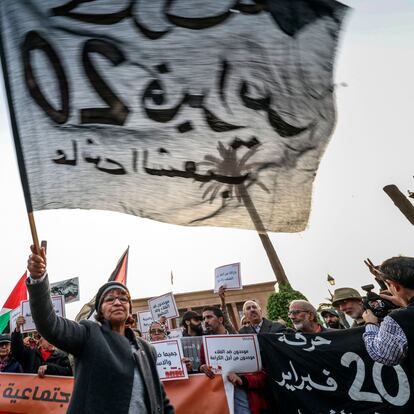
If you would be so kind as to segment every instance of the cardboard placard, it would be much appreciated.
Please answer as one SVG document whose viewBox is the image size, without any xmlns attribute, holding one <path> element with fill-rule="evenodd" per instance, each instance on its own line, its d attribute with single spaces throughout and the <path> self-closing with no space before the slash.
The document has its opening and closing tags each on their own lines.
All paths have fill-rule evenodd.
<svg viewBox="0 0 414 414">
<path fill-rule="evenodd" d="M 149 332 L 149 328 L 152 322 L 154 321 L 152 315 L 150 311 L 138 311 L 137 314 L 137 321 L 138 329 L 140 330 L 142 334 L 145 334 Z"/>
<path fill-rule="evenodd" d="M 187 379 L 188 375 L 186 365 L 182 362 L 183 352 L 180 339 L 168 339 L 170 340 L 152 342 L 151 344 L 154 346 L 157 352 L 157 369 L 161 381 L 165 381 L 181 379 Z"/>
<path fill-rule="evenodd" d="M 26 322 L 22 327 L 21 332 L 25 333 L 30 332 L 36 330 L 36 327 L 32 317 L 29 301 L 30 300 L 26 300 L 21 302 L 21 313 L 24 317 Z M 65 304 L 63 295 L 51 296 L 52 303 L 54 307 L 56 315 L 61 317 L 65 317 Z"/>
<path fill-rule="evenodd" d="M 180 316 L 178 311 L 173 293 L 169 291 L 169 293 L 148 300 L 149 309 L 151 313 L 154 320 L 158 321 L 161 316 L 165 316 L 167 318 L 174 318 Z"/>
<path fill-rule="evenodd" d="M 21 314 L 21 304 L 20 306 L 10 312 L 10 322 L 9 320 L 10 328 L 10 333 L 11 333 L 15 330 L 16 326 L 16 320 Z"/>
<path fill-rule="evenodd" d="M 228 290 L 241 290 L 242 286 L 240 268 L 240 263 L 235 263 L 222 266 L 215 269 L 215 283 L 214 292 L 218 292 L 219 288 L 223 286 Z"/>
<path fill-rule="evenodd" d="M 245 335 L 219 335 L 203 336 L 203 342 L 207 364 L 212 367 L 213 371 L 217 373 L 223 373 L 223 375 L 229 372 L 244 373 L 257 372 L 262 369 L 261 359 L 257 337 L 258 336 L 250 333 Z"/>
</svg>

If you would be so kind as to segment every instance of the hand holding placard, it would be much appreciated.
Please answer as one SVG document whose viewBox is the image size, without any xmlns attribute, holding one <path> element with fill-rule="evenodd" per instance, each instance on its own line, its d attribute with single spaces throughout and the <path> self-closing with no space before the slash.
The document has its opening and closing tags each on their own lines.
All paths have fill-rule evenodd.
<svg viewBox="0 0 414 414">
<path fill-rule="evenodd" d="M 24 318 L 21 314 L 21 304 L 20 306 L 10 312 L 10 333 L 14 332 L 15 328 L 17 332 L 20 332 L 21 327 L 25 322 Z"/>
<path fill-rule="evenodd" d="M 206 364 L 216 373 L 222 373 L 226 374 L 232 372 L 240 373 L 257 372 L 261 370 L 261 360 L 257 338 L 258 335 L 250 334 L 244 335 L 220 335 L 204 336 L 203 339 L 206 358 Z"/>
<path fill-rule="evenodd" d="M 36 330 L 36 327 L 32 317 L 29 300 L 24 300 L 26 301 L 21 301 L 21 314 L 24 318 L 25 321 L 21 328 L 21 332 L 25 333 Z M 65 307 L 64 296 L 60 295 L 50 297 L 52 302 L 56 315 L 61 317 L 65 317 Z"/>
<path fill-rule="evenodd" d="M 161 381 L 175 380 L 180 379 L 187 379 L 188 376 L 186 364 L 184 361 L 183 352 L 180 340 L 176 339 L 169 340 L 152 342 L 152 344 L 155 348 L 157 353 L 157 370 Z"/>
<path fill-rule="evenodd" d="M 242 289 L 242 286 L 240 270 L 240 263 L 235 263 L 222 266 L 215 269 L 215 285 L 214 292 L 219 292 L 220 287 L 224 287 L 227 290 L 238 290 Z"/>
<path fill-rule="evenodd" d="M 150 311 L 138 311 L 137 314 L 138 322 L 138 326 L 142 334 L 144 334 L 148 333 L 150 325 L 154 320 Z"/>
</svg>

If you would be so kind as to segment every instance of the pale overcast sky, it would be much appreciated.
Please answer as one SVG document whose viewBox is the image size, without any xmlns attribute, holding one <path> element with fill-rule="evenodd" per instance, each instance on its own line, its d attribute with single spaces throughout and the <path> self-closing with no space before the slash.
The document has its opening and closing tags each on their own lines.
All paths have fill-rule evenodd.
<svg viewBox="0 0 414 414">
<path fill-rule="evenodd" d="M 352 7 L 344 26 L 337 58 L 335 78 L 337 84 L 348 84 L 337 89 L 337 126 L 321 162 L 314 185 L 312 209 L 308 227 L 304 232 L 293 234 L 271 234 L 271 238 L 293 286 L 301 291 L 316 305 L 327 296 L 327 272 L 335 277 L 338 285 L 360 287 L 372 281 L 362 261 L 368 256 L 376 263 L 394 255 L 413 255 L 413 228 L 397 209 L 381 188 L 388 184 L 395 184 L 404 192 L 414 189 L 414 142 L 412 130 L 414 99 L 414 0 L 352 0 L 343 2 Z M 171 290 L 170 271 L 174 273 L 174 292 L 212 289 L 214 268 L 228 263 L 241 262 L 242 280 L 246 284 L 275 280 L 273 273 L 256 232 L 221 228 L 195 228 L 174 226 L 127 215 L 98 211 L 56 210 L 35 213 L 39 237 L 48 240 L 48 265 L 51 282 L 79 275 L 81 286 L 81 301 L 67 306 L 67 313 L 71 318 L 108 278 L 122 252 L 130 245 L 128 285 L 134 298 L 160 295 Z M 0 103 L 0 183 L 1 195 L 0 218 L 2 261 L 0 300 L 1 306 L 24 271 L 31 239 L 9 125 L 3 91 Z"/>
</svg>

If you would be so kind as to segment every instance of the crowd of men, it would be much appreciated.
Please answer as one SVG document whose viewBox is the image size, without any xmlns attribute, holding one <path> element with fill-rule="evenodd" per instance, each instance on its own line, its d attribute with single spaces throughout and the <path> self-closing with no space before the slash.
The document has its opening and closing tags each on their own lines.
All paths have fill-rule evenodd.
<svg viewBox="0 0 414 414">
<path fill-rule="evenodd" d="M 365 326 L 364 341 L 367 350 L 372 359 L 387 365 L 396 365 L 407 357 L 413 374 L 414 364 L 410 344 L 413 339 L 414 328 L 414 258 L 399 257 L 387 260 L 380 266 L 370 266 L 371 271 L 377 279 L 381 279 L 389 289 L 381 294 L 381 298 L 393 304 L 393 308 L 399 308 L 381 321 L 367 306 L 359 292 L 355 289 L 348 287 L 335 289 L 332 300 L 332 307 L 323 309 L 319 312 L 324 322 L 320 319 L 317 309 L 307 300 L 293 300 L 289 305 L 288 316 L 294 329 L 288 327 L 283 320 L 273 321 L 264 317 L 261 306 L 254 300 L 247 300 L 243 306 L 243 316 L 240 329 L 236 330 L 230 320 L 226 311 L 225 289 L 221 288 L 219 292 L 221 306 L 206 306 L 201 314 L 189 309 L 181 316 L 182 337 L 199 337 L 203 335 L 257 334 L 268 333 L 318 333 L 340 329 L 349 329 Z M 21 328 L 25 321 L 23 316 L 19 316 L 16 321 L 16 329 L 10 334 L 0 335 L 0 372 L 17 373 L 35 373 L 40 376 L 49 375 L 62 375 L 71 376 L 73 372 L 70 356 L 60 351 L 35 333 L 28 336 L 21 333 Z M 251 374 L 228 373 L 228 379 L 235 387 L 235 414 L 263 414 L 268 412 L 269 406 L 265 391 L 266 373 L 263 371 Z M 213 379 L 215 374 L 207 363 L 202 345 L 199 357 L 199 365 L 196 370 L 190 357 L 182 359 L 190 373 L 200 372 Z M 169 333 L 166 318 L 151 323 L 148 339 L 151 342 L 167 339 Z M 353 322 L 349 326 L 345 313 Z"/>
<path fill-rule="evenodd" d="M 280 333 L 292 332 L 317 333 L 342 329 L 350 329 L 365 326 L 364 341 L 367 350 L 372 359 L 386 365 L 397 365 L 407 357 L 412 376 L 414 372 L 414 362 L 410 345 L 413 339 L 414 325 L 414 258 L 396 257 L 385 261 L 381 266 L 373 266 L 369 259 L 366 263 L 374 277 L 386 287 L 376 299 L 365 303 L 362 296 L 356 289 L 349 287 L 335 289 L 332 299 L 332 307 L 322 309 L 320 314 L 324 321 L 325 326 L 321 324 L 317 310 L 311 303 L 305 300 L 294 300 L 289 304 L 288 315 L 294 329 L 288 328 L 283 320 L 273 321 L 264 318 L 260 305 L 253 300 L 246 301 L 243 306 L 243 316 L 239 333 L 243 334 Z M 266 372 L 241 375 L 233 372 L 228 374 L 228 378 L 235 387 L 235 414 L 263 414 L 271 410 L 265 392 Z M 205 307 L 201 315 L 193 311 L 187 311 L 182 318 L 184 336 L 219 335 L 236 333 L 227 316 L 223 289 L 220 293 L 223 307 Z M 203 347 L 201 349 L 199 370 L 212 379 L 215 375 L 206 362 Z M 375 309 L 383 306 L 387 301 L 391 313 L 380 318 L 376 314 Z M 191 360 L 186 359 L 187 368 L 192 372 Z M 350 326 L 344 314 L 352 321 Z M 204 322 L 204 332 L 202 326 Z"/>
</svg>

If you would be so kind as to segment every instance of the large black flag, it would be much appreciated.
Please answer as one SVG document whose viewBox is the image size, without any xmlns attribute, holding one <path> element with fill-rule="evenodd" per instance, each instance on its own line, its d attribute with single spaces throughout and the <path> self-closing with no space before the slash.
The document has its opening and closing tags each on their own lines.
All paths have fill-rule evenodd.
<svg viewBox="0 0 414 414">
<path fill-rule="evenodd" d="M 186 0 L 182 1 L 94 0 L 0 0 L 2 62 L 21 177 L 28 211 L 63 208 L 106 209 L 182 225 L 207 225 L 255 228 L 245 206 L 246 189 L 266 229 L 273 231 L 302 231 L 309 217 L 312 186 L 319 162 L 335 125 L 333 66 L 339 33 L 347 7 L 334 0 Z"/>
<path fill-rule="evenodd" d="M 337 331 L 320 334 L 264 334 L 259 336 L 263 365 L 268 375 L 270 391 L 277 400 L 279 413 L 286 414 L 412 414 L 414 410 L 412 391 L 412 381 L 403 365 L 388 367 L 376 362 L 374 363 L 366 352 L 362 338 L 363 328 Z"/>
</svg>

